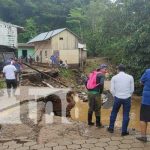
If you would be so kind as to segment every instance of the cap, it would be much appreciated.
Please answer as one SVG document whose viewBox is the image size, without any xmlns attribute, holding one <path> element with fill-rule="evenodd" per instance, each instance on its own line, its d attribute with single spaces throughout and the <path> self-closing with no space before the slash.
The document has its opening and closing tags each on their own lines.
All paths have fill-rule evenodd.
<svg viewBox="0 0 150 150">
<path fill-rule="evenodd" d="M 107 65 L 105 64 L 101 64 L 100 67 L 100 69 L 107 68 Z"/>
</svg>

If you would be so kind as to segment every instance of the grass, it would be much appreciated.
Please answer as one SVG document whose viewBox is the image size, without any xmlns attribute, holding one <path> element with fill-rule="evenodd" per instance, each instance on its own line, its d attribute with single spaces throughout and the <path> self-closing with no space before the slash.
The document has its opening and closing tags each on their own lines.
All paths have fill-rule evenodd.
<svg viewBox="0 0 150 150">
<path fill-rule="evenodd" d="M 5 88 L 5 82 L 1 80 L 0 81 L 0 89 Z"/>
<path fill-rule="evenodd" d="M 61 68 L 60 71 L 60 73 L 61 77 L 65 78 L 70 79 L 74 77 L 74 75 L 73 71 L 69 69 L 65 69 Z"/>
</svg>

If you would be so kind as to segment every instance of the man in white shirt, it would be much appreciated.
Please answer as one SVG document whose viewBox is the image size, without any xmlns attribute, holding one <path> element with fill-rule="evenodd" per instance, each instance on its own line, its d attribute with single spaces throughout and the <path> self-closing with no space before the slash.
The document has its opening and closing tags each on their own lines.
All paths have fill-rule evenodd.
<svg viewBox="0 0 150 150">
<path fill-rule="evenodd" d="M 134 80 L 132 76 L 125 73 L 125 66 L 121 64 L 121 65 L 118 66 L 118 71 L 119 73 L 112 78 L 111 81 L 111 93 L 113 94 L 114 98 L 114 103 L 111 114 L 110 119 L 110 123 L 108 128 L 108 132 L 113 133 L 114 131 L 114 126 L 116 119 L 118 113 L 121 106 L 122 104 L 123 106 L 123 118 L 122 127 L 122 131 L 121 135 L 124 136 L 129 135 L 129 132 L 127 130 L 129 122 L 129 114 L 131 106 L 131 97 L 134 91 Z"/>
<path fill-rule="evenodd" d="M 16 74 L 17 70 L 14 65 L 11 64 L 11 62 L 7 62 L 7 64 L 8 65 L 4 66 L 3 71 L 3 76 L 5 77 L 6 81 L 7 89 L 8 97 L 10 97 L 11 93 L 11 89 L 13 86 L 13 94 L 15 94 L 15 91 L 17 87 Z"/>
</svg>

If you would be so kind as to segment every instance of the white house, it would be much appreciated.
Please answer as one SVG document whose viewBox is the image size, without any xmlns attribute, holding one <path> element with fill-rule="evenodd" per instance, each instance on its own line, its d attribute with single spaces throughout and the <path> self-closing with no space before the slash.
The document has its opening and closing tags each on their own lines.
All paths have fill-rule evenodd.
<svg viewBox="0 0 150 150">
<path fill-rule="evenodd" d="M 1 21 L 0 22 L 0 71 L 2 67 L 4 63 L 4 62 L 11 58 L 15 56 L 15 53 L 18 46 L 17 36 L 18 32 L 23 30 L 23 27 L 22 27 Z"/>
<path fill-rule="evenodd" d="M 17 35 L 18 31 L 23 29 L 22 27 L 8 23 L 1 21 L 0 22 L 0 45 L 1 45 L 13 48 L 17 48 L 18 44 Z"/>
</svg>

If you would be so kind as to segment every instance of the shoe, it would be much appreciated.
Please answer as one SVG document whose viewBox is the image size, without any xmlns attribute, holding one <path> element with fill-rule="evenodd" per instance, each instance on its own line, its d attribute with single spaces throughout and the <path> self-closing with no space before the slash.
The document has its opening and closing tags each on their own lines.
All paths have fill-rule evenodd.
<svg viewBox="0 0 150 150">
<path fill-rule="evenodd" d="M 94 124 L 92 121 L 92 113 L 88 113 L 88 124 L 89 126 L 93 126 Z"/>
<path fill-rule="evenodd" d="M 100 116 L 96 116 L 96 127 L 101 128 L 103 128 L 104 127 L 101 122 Z"/>
<path fill-rule="evenodd" d="M 121 136 L 125 136 L 129 135 L 129 132 L 123 132 L 122 131 Z"/>
<path fill-rule="evenodd" d="M 94 126 L 94 123 L 93 122 L 89 122 L 88 125 L 90 126 Z"/>
<path fill-rule="evenodd" d="M 136 137 L 136 139 L 143 142 L 147 142 L 147 137 Z"/>
<path fill-rule="evenodd" d="M 114 131 L 115 130 L 108 127 L 107 130 L 109 133 L 113 133 Z"/>
<path fill-rule="evenodd" d="M 105 126 L 100 123 L 95 125 L 97 126 L 95 127 L 100 128 L 105 128 L 103 127 Z"/>
</svg>

